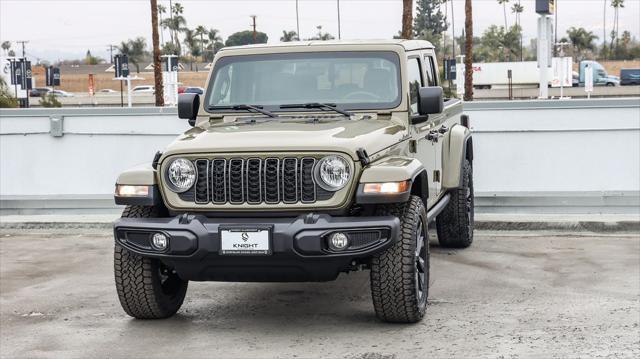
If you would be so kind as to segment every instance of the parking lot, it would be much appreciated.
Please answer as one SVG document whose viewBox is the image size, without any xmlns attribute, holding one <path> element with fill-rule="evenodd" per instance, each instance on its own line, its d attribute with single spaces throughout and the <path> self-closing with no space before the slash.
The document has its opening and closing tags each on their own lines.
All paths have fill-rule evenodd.
<svg viewBox="0 0 640 359">
<path fill-rule="evenodd" d="M 519 234 L 479 232 L 471 249 L 461 251 L 440 249 L 432 242 L 432 252 L 430 305 L 425 320 L 416 325 L 390 325 L 376 321 L 370 299 L 367 272 L 343 275 L 333 283 L 190 283 L 186 303 L 175 318 L 158 321 L 137 321 L 126 316 L 117 301 L 112 274 L 112 241 L 109 230 L 18 231 L 3 230 L 0 245 L 1 340 L 0 351 L 3 358 L 46 357 L 66 358 L 121 357 L 305 358 L 326 357 L 366 358 L 465 357 L 471 352 L 476 357 L 638 357 L 640 353 L 640 239 L 637 234 L 572 237 L 540 233 Z"/>
</svg>

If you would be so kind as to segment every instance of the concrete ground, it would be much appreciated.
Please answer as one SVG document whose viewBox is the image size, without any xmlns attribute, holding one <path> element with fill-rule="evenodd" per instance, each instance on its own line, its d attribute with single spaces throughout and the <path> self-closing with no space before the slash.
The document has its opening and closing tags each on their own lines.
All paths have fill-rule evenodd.
<svg viewBox="0 0 640 359">
<path fill-rule="evenodd" d="M 425 319 L 417 325 L 392 325 L 376 321 L 370 299 L 367 272 L 343 275 L 336 282 L 291 284 L 214 283 L 191 283 L 184 306 L 173 319 L 154 321 L 138 321 L 127 317 L 121 309 L 116 296 L 112 273 L 112 241 L 109 230 L 20 230 L 2 229 L 0 242 L 0 358 L 122 358 L 126 357 L 195 358 L 462 358 L 595 357 L 638 358 L 640 354 L 640 236 L 636 234 L 610 234 L 574 236 L 527 232 L 478 232 L 473 247 L 465 250 L 448 250 L 432 245 L 430 305 Z"/>
</svg>

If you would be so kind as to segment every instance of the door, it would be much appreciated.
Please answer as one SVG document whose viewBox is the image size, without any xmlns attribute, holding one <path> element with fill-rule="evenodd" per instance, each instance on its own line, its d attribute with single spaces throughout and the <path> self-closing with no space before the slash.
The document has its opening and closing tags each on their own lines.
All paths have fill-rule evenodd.
<svg viewBox="0 0 640 359">
<path fill-rule="evenodd" d="M 431 118 L 425 122 L 416 125 L 412 125 L 413 138 L 416 142 L 416 151 L 415 156 L 422 164 L 426 170 L 428 175 L 429 198 L 426 205 L 429 208 L 434 204 L 438 196 L 437 182 L 434 182 L 434 174 L 436 170 L 436 156 L 437 144 L 433 139 L 433 134 L 429 132 L 433 130 L 433 122 Z M 409 85 L 409 99 L 410 101 L 409 116 L 418 116 L 418 89 L 424 85 L 425 72 L 422 70 L 423 66 L 421 63 L 420 56 L 410 56 L 407 61 L 407 74 Z"/>
<path fill-rule="evenodd" d="M 442 191 L 442 176 L 443 172 L 442 163 L 442 152 L 444 137 L 448 134 L 448 130 L 453 124 L 448 122 L 443 110 L 443 114 L 438 114 L 430 115 L 430 120 L 432 127 L 431 131 L 436 131 L 437 138 L 433 140 L 434 152 L 434 173 L 431 174 L 434 178 L 433 184 L 434 190 L 434 201 L 439 197 Z M 425 52 L 423 55 L 423 60 L 426 83 L 426 86 L 440 86 L 434 52 Z"/>
</svg>

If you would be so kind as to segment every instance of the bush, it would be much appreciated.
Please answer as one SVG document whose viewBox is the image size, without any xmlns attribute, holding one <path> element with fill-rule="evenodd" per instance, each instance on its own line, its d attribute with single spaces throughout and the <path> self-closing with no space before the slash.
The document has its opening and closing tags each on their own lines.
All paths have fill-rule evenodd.
<svg viewBox="0 0 640 359">
<path fill-rule="evenodd" d="M 0 108 L 14 108 L 18 106 L 18 102 L 12 95 L 6 85 L 4 78 L 0 77 Z"/>
<path fill-rule="evenodd" d="M 62 103 L 55 97 L 55 95 L 48 93 L 40 99 L 40 105 L 43 107 L 49 108 L 58 107 L 62 107 Z"/>
</svg>

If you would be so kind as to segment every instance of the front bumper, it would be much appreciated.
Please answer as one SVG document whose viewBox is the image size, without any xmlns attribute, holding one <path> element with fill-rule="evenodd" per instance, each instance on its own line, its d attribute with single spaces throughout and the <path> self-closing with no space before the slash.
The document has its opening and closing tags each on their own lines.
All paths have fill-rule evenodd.
<svg viewBox="0 0 640 359">
<path fill-rule="evenodd" d="M 395 242 L 398 237 L 400 222 L 396 217 L 335 217 L 325 214 L 309 214 L 291 218 L 209 218 L 202 215 L 184 215 L 168 218 L 122 218 L 116 221 L 114 227 L 115 240 L 122 246 L 142 256 L 157 258 L 174 269 L 184 280 L 255 281 L 323 281 L 335 279 L 340 272 L 347 271 L 353 267 L 353 262 L 361 263 L 370 257 L 385 250 Z M 220 228 L 253 229 L 258 228 L 269 229 L 271 234 L 271 255 L 221 255 Z M 352 240 L 349 248 L 340 252 L 329 250 L 327 243 L 327 236 L 338 231 L 347 233 Z M 159 232 L 169 236 L 169 248 L 163 252 L 154 250 L 150 241 L 152 235 Z"/>
</svg>

